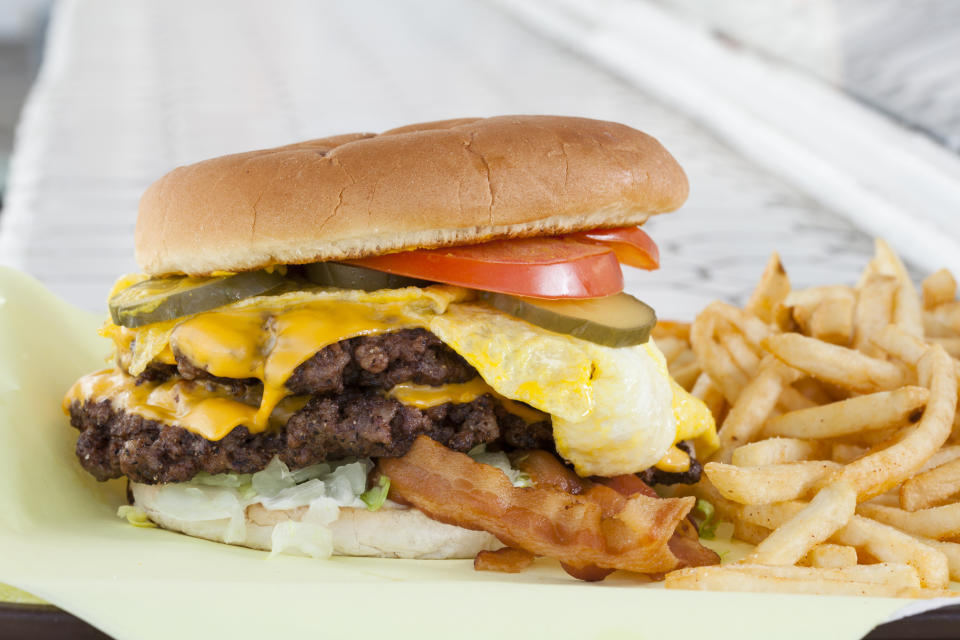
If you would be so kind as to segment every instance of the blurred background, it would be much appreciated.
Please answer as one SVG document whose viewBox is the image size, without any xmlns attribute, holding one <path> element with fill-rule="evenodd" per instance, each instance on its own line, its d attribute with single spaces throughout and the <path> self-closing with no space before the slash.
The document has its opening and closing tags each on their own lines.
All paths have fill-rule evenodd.
<svg viewBox="0 0 960 640">
<path fill-rule="evenodd" d="M 919 274 L 944 265 L 960 270 L 960 2 L 949 0 L 593 0 L 450 0 L 221 2 L 189 0 L 0 0 L 0 263 L 26 270 L 76 305 L 102 311 L 105 293 L 118 273 L 137 270 L 131 249 L 138 196 L 151 182 L 174 167 L 206 157 L 349 131 L 376 131 L 415 121 L 508 113 L 549 113 L 624 121 L 659 138 L 688 171 L 692 186 L 690 201 L 679 213 L 651 220 L 647 227 L 661 245 L 663 268 L 659 273 L 628 273 L 628 289 L 654 304 L 664 317 L 689 316 L 713 297 L 739 300 L 750 291 L 770 251 L 778 250 L 798 286 L 855 278 L 870 252 L 872 235 L 886 235 Z"/>
</svg>

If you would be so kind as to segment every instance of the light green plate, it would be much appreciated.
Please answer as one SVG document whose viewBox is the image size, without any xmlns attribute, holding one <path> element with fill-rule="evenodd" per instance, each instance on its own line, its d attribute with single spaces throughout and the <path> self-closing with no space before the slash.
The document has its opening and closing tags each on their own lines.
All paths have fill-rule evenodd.
<svg viewBox="0 0 960 640">
<path fill-rule="evenodd" d="M 68 306 L 30 278 L 10 269 L 0 269 L 0 581 L 38 596 L 82 618 L 120 640 L 173 638 L 360 637 L 552 638 L 601 639 L 683 637 L 721 639 L 859 638 L 908 602 L 886 599 L 670 591 L 617 574 L 601 584 L 572 581 L 551 561 L 538 561 L 530 572 L 514 575 L 474 572 L 470 561 L 412 561 L 344 558 L 322 561 L 293 557 L 268 558 L 265 553 L 202 541 L 162 530 L 130 527 L 114 515 L 125 499 L 122 482 L 98 483 L 80 468 L 72 452 L 77 435 L 60 409 L 61 397 L 76 377 L 103 366 L 107 344 L 95 334 L 102 319 Z"/>
</svg>

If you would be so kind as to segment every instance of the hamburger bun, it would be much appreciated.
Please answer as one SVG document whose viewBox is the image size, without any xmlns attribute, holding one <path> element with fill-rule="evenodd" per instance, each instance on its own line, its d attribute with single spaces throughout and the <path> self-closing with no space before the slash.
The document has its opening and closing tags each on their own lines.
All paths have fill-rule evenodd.
<svg viewBox="0 0 960 640">
<path fill-rule="evenodd" d="M 141 199 L 135 235 L 136 259 L 148 275 L 172 274 L 207 275 L 213 272 L 251 270 L 274 265 L 348 259 L 404 250 L 478 243 L 493 239 L 550 235 L 589 229 L 641 224 L 651 215 L 676 210 L 689 193 L 686 176 L 675 160 L 654 138 L 622 124 L 581 118 L 549 116 L 505 116 L 482 119 L 459 119 L 412 125 L 377 134 L 349 134 L 216 158 L 175 169 L 150 186 Z"/>
<path fill-rule="evenodd" d="M 495 537 L 486 532 L 469 530 L 430 519 L 417 509 L 392 507 L 389 503 L 375 512 L 351 507 L 341 507 L 338 519 L 329 525 L 333 538 L 334 555 L 418 559 L 442 559 L 473 558 L 479 551 L 497 549 L 503 546 Z M 135 505 L 144 511 L 151 520 L 162 528 L 217 542 L 226 543 L 230 520 L 187 521 L 172 517 L 158 509 L 155 503 L 160 486 L 129 482 Z M 243 540 L 228 543 L 271 552 L 273 528 L 279 523 L 288 520 L 300 521 L 307 508 L 268 511 L 260 505 L 253 505 L 247 509 L 246 535 Z"/>
</svg>

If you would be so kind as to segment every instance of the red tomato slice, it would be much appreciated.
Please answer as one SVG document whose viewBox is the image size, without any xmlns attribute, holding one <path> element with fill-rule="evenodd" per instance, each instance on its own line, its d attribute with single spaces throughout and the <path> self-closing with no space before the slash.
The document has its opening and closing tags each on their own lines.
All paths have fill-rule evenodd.
<svg viewBox="0 0 960 640">
<path fill-rule="evenodd" d="M 613 250 L 608 247 L 567 238 L 540 237 L 487 242 L 482 244 L 430 250 L 417 250 L 358 259 L 347 263 L 391 273 L 484 290 L 541 298 L 588 298 L 612 295 L 623 290 L 623 278 L 619 262 Z"/>
<path fill-rule="evenodd" d="M 647 233 L 637 227 L 624 227 L 611 229 L 601 229 L 573 234 L 570 237 L 583 241 L 592 242 L 597 242 L 610 247 L 615 253 L 621 263 L 638 268 L 650 270 L 659 269 L 659 251 L 657 246 Z"/>
</svg>

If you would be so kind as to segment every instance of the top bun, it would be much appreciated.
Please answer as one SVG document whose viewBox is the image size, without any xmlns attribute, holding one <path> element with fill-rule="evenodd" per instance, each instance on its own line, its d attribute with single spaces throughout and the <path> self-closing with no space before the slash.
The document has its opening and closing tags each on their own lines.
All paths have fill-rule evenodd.
<svg viewBox="0 0 960 640">
<path fill-rule="evenodd" d="M 499 238 L 527 237 L 643 223 L 651 215 L 671 211 L 683 204 L 689 190 L 686 176 L 673 157 L 652 137 L 622 124 L 581 118 L 546 116 L 504 116 L 482 119 L 469 118 L 410 125 L 378 134 L 349 134 L 211 159 L 173 170 L 149 187 L 141 199 L 135 235 L 136 258 L 143 271 L 152 275 L 179 273 L 202 276 L 217 271 L 245 271 L 275 265 L 355 258 L 410 249 L 472 244 Z"/>
</svg>

